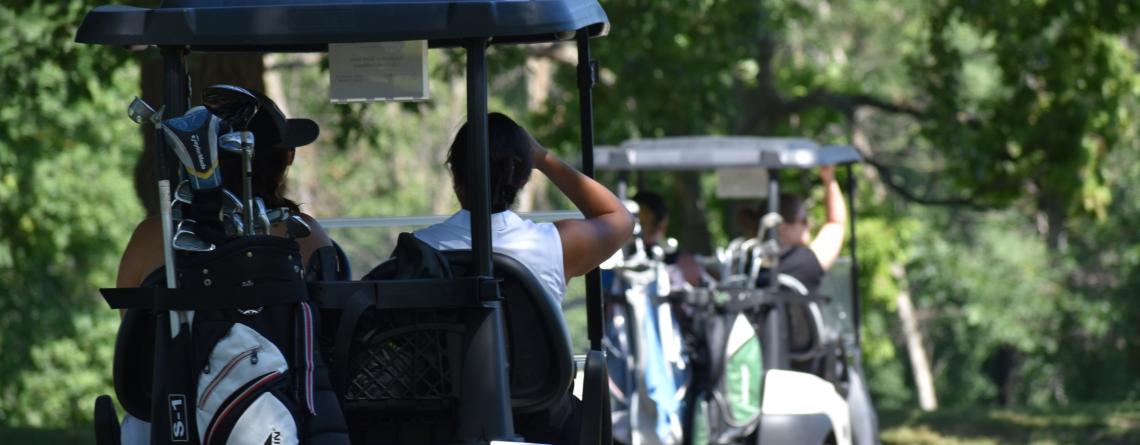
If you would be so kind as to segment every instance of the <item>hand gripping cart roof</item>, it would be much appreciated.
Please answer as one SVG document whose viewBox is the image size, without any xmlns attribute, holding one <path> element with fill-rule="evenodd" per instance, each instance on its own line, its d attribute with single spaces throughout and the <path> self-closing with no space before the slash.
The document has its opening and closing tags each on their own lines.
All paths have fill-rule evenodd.
<svg viewBox="0 0 1140 445">
<path fill-rule="evenodd" d="M 761 220 L 756 238 L 734 243 L 719 253 L 720 278 L 714 287 L 697 289 L 677 302 L 697 308 L 688 333 L 709 351 L 692 353 L 709 360 L 695 364 L 694 377 L 684 408 L 685 444 L 732 443 L 751 437 L 764 444 L 821 443 L 878 443 L 876 422 L 863 389 L 858 353 L 860 316 L 857 275 L 854 199 L 855 182 L 850 166 L 863 158 L 850 146 L 822 146 L 809 139 L 742 136 L 699 136 L 628 140 L 617 146 L 598 147 L 597 168 L 621 171 L 762 170 L 765 174 L 757 176 L 743 175 L 746 181 L 766 181 L 769 214 Z M 850 217 L 850 288 L 842 289 L 832 279 L 830 293 L 851 293 L 849 301 L 809 294 L 800 283 L 784 283 L 786 275 L 757 289 L 757 273 L 774 265 L 771 259 L 779 206 L 779 170 L 804 169 L 828 165 L 848 165 L 847 195 Z M 798 343 L 802 336 L 791 335 L 788 314 L 795 312 L 809 319 L 809 342 Z M 826 351 L 825 342 L 841 345 L 837 366 L 822 365 L 837 353 Z M 805 372 L 797 364 L 807 361 L 816 364 L 817 371 Z M 743 390 L 750 394 L 744 397 L 717 397 L 709 394 L 738 394 Z M 834 267 L 829 278 L 848 272 Z M 840 367 L 843 373 L 822 369 Z"/>
<path fill-rule="evenodd" d="M 355 282 L 326 281 L 308 285 L 308 291 L 323 310 L 349 312 L 362 306 L 391 320 L 435 310 L 460 315 L 446 331 L 460 336 L 460 341 L 447 343 L 448 366 L 438 377 L 446 378 L 440 394 L 424 398 L 414 390 L 400 398 L 368 393 L 355 400 L 348 397 L 356 375 L 336 375 L 335 367 L 352 368 L 333 359 L 333 386 L 337 386 L 352 430 L 352 415 L 373 406 L 421 420 L 444 414 L 451 423 L 435 430 L 436 438 L 395 438 L 352 432 L 354 438 L 365 437 L 360 443 L 482 443 L 527 440 L 516 435 L 511 412 L 541 409 L 552 397 L 547 393 L 570 390 L 574 365 L 564 324 L 542 332 L 562 353 L 546 365 L 560 377 L 552 384 L 535 384 L 508 370 L 508 360 L 527 355 L 514 341 L 522 334 L 512 324 L 510 342 L 504 328 L 505 313 L 513 304 L 500 289 L 500 268 L 491 251 L 487 132 L 487 80 L 485 56 L 488 45 L 575 41 L 579 53 L 578 77 L 584 174 L 593 175 L 593 138 L 591 89 L 596 78 L 596 66 L 590 57 L 589 39 L 607 34 L 609 21 L 600 5 L 593 0 L 399 0 L 164 0 L 159 7 L 101 6 L 89 11 L 75 38 L 79 43 L 158 48 L 164 62 L 163 110 L 166 116 L 180 116 L 187 111 L 190 93 L 185 58 L 193 52 L 325 52 L 330 44 L 425 40 L 430 48 L 456 47 L 465 49 L 472 169 L 470 189 L 475 191 L 472 224 L 473 249 L 465 256 L 465 277 Z M 590 349 L 586 359 L 580 444 L 609 443 L 609 420 L 602 336 L 600 281 L 596 271 L 586 276 Z M 165 341 L 156 341 L 151 411 L 152 443 L 199 442 L 198 437 L 173 434 L 183 413 L 170 404 L 173 389 L 161 363 L 180 351 Z M 170 337 L 169 310 L 186 309 L 178 305 L 161 303 L 168 293 L 154 291 L 157 339 Z M 159 180 L 175 179 L 173 163 L 160 153 L 157 169 Z M 388 335 L 424 329 L 424 323 L 395 327 Z M 410 388 L 420 389 L 413 378 Z"/>
</svg>

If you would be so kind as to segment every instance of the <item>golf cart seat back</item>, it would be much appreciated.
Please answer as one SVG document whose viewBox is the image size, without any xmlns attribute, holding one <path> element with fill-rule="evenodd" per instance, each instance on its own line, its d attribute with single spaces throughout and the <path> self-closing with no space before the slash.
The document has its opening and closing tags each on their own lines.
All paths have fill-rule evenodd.
<svg viewBox="0 0 1140 445">
<path fill-rule="evenodd" d="M 470 373 L 468 363 L 486 358 L 486 352 L 472 348 L 472 339 L 486 315 L 484 311 L 465 307 L 424 307 L 416 309 L 370 309 L 366 306 L 322 307 L 323 349 L 331 352 L 334 385 L 342 400 L 354 444 L 433 444 L 453 442 L 462 426 L 461 407 L 467 404 L 481 405 L 481 400 L 464 400 L 463 394 L 471 392 L 464 385 L 480 384 Z M 559 402 L 569 391 L 575 372 L 569 334 L 557 304 L 524 265 L 508 256 L 494 254 L 494 270 L 505 314 L 512 414 L 519 415 L 546 409 Z M 465 280 L 472 266 L 470 251 L 436 251 L 408 234 L 402 234 L 393 258 L 371 270 L 363 279 L 375 282 L 428 279 Z M 381 292 L 375 298 L 384 300 Z"/>
<path fill-rule="evenodd" d="M 323 281 L 347 281 L 352 279 L 352 275 L 350 263 L 347 255 L 336 241 L 332 241 L 332 245 L 319 248 L 314 251 L 310 256 L 306 275 L 310 280 Z"/>
<path fill-rule="evenodd" d="M 499 291 L 503 299 L 507 336 L 508 358 L 510 362 L 510 382 L 512 409 L 516 414 L 534 412 L 550 407 L 568 391 L 574 375 L 574 365 L 569 331 L 561 314 L 561 307 L 527 268 L 514 258 L 495 252 L 493 258 L 495 278 L 499 280 Z M 453 276 L 467 276 L 473 268 L 471 252 L 467 250 L 440 251 Z M 369 279 L 387 279 L 380 270 L 391 270 L 390 263 L 398 260 L 392 259 L 374 269 L 365 277 Z M 367 329 L 362 324 L 357 329 Z"/>
<path fill-rule="evenodd" d="M 570 388 L 575 373 L 570 334 L 558 302 L 523 264 L 511 257 L 496 252 L 493 257 L 495 277 L 501 279 L 499 286 L 504 305 L 507 339 L 512 410 L 517 414 L 533 412 L 545 409 L 561 399 Z M 456 250 L 443 252 L 456 275 L 466 275 L 474 268 L 470 251 Z"/>
<path fill-rule="evenodd" d="M 824 338 L 823 316 L 818 301 L 805 298 L 813 295 L 798 279 L 786 274 L 780 274 L 778 277 L 780 289 L 794 292 L 805 297 L 804 302 L 790 302 L 786 306 L 786 324 L 788 331 L 788 352 L 789 364 L 793 369 L 812 373 L 829 380 L 834 380 L 833 367 L 827 365 L 832 358 L 828 353 L 828 346 Z"/>
</svg>

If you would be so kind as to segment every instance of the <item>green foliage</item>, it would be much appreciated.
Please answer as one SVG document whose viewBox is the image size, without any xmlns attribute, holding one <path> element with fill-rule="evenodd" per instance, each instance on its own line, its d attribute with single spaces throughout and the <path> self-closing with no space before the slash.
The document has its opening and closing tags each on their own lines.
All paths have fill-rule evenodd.
<svg viewBox="0 0 1140 445">
<path fill-rule="evenodd" d="M 1102 217 L 1111 198 L 1102 172 L 1104 153 L 1119 148 L 1136 146 L 1135 97 L 1140 91 L 1140 74 L 1137 70 L 1135 50 L 1120 37 L 1140 24 L 1140 8 L 1129 2 L 1063 0 L 1059 1 L 1005 2 L 941 1 L 929 18 L 928 52 L 914 59 L 915 78 L 930 97 L 929 121 L 924 127 L 924 134 L 953 160 L 943 170 L 958 188 L 969 191 L 983 201 L 1006 204 L 1022 196 L 1025 181 L 1036 185 L 1043 210 L 1058 214 L 1089 212 Z M 996 84 L 982 91 L 971 82 L 970 70 L 991 71 Z"/>
<path fill-rule="evenodd" d="M 1006 395 L 1017 401 L 1039 405 L 1052 404 L 1059 374 L 1053 363 L 1060 354 L 1059 338 L 1045 333 L 1059 333 L 1064 294 L 1063 283 L 1067 266 L 1054 260 L 1039 237 L 1016 228 L 1016 215 L 1007 213 L 960 218 L 953 224 L 974 224 L 978 226 L 963 236 L 955 236 L 953 227 L 940 231 L 928 231 L 913 239 L 914 253 L 908 272 L 916 307 L 920 313 L 931 314 L 925 323 L 938 390 L 944 404 L 951 405 L 998 399 L 1000 389 L 983 370 L 989 371 L 1002 354 L 1012 355 L 1021 364 Z"/>
<path fill-rule="evenodd" d="M 124 52 L 78 45 L 72 42 L 76 26 L 89 5 L 85 2 L 34 1 L 0 7 L 0 91 L 8 92 L 0 106 L 0 221 L 0 383 L 0 425 L 69 426 L 89 417 L 90 404 L 96 394 L 109 390 L 110 350 L 114 334 L 106 319 L 113 314 L 101 305 L 96 288 L 113 286 L 118 254 L 141 214 L 128 176 L 139 147 L 138 133 L 122 113 L 137 84 L 137 72 L 128 65 Z"/>
</svg>

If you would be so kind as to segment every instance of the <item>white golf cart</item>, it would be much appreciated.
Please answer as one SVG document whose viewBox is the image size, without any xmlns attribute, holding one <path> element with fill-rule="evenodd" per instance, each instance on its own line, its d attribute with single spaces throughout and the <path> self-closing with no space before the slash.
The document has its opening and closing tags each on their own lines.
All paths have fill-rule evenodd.
<svg viewBox="0 0 1140 445">
<path fill-rule="evenodd" d="M 778 267 L 779 249 L 775 241 L 775 227 L 779 222 L 779 170 L 846 164 L 851 179 L 850 165 L 861 160 L 858 152 L 849 146 L 821 146 L 808 139 L 704 136 L 630 140 L 615 147 L 598 147 L 598 169 L 629 171 L 717 170 L 719 192 L 723 198 L 768 198 L 768 214 L 761 218 L 758 233 L 717 249 L 715 258 L 704 258 L 707 271 L 704 285 L 673 292 L 669 299 L 693 316 L 681 323 L 688 342 L 692 376 L 680 415 L 684 417 L 685 444 L 878 444 L 877 422 L 862 376 L 859 348 L 859 303 L 855 254 L 853 179 L 848 180 L 847 193 L 851 210 L 850 258 L 842 258 L 827 275 L 818 292 L 811 292 L 790 276 L 780 275 L 774 281 L 762 278 Z"/>
</svg>

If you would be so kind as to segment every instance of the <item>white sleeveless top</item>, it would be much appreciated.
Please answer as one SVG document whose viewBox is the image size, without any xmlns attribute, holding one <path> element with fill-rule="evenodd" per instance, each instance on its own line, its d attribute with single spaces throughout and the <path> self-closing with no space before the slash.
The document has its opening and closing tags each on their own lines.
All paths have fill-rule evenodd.
<svg viewBox="0 0 1140 445">
<path fill-rule="evenodd" d="M 491 214 L 492 244 L 493 251 L 510 257 L 522 263 L 558 302 L 562 302 L 566 287 L 561 239 L 557 228 L 551 223 L 538 223 L 523 219 L 510 210 Z M 471 248 L 470 213 L 466 210 L 461 210 L 442 222 L 414 232 L 417 238 L 439 250 L 465 250 Z"/>
</svg>

